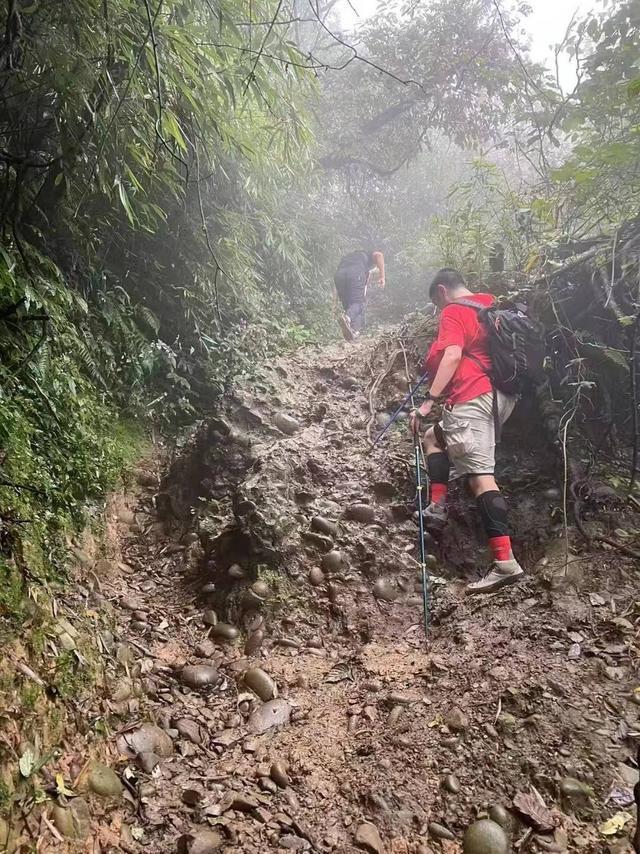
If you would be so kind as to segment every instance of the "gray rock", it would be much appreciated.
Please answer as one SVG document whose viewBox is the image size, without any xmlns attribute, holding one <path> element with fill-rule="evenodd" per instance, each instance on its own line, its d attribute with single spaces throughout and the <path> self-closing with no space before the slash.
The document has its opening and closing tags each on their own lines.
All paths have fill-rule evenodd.
<svg viewBox="0 0 640 854">
<path fill-rule="evenodd" d="M 333 543 L 331 538 L 325 535 L 310 531 L 303 531 L 301 537 L 308 543 L 315 547 L 319 550 L 325 553 L 332 549 Z"/>
<path fill-rule="evenodd" d="M 217 684 L 219 680 L 219 673 L 215 668 L 208 665 L 193 665 L 183 668 L 180 674 L 180 678 L 183 684 L 195 690 Z"/>
<path fill-rule="evenodd" d="M 278 788 L 275 782 L 269 777 L 263 777 L 265 776 L 259 778 L 258 782 L 261 789 L 275 795 L 276 791 L 277 793 Z"/>
<path fill-rule="evenodd" d="M 455 732 L 462 732 L 469 728 L 469 720 L 459 707 L 453 707 L 447 714 L 444 719 L 444 722 L 450 731 Z"/>
<path fill-rule="evenodd" d="M 270 777 L 279 787 L 285 789 L 291 784 L 287 772 L 286 765 L 280 761 L 274 761 L 271 766 L 270 771 Z"/>
<path fill-rule="evenodd" d="M 200 727 L 195 721 L 187 718 L 182 718 L 176 722 L 175 727 L 179 734 L 179 735 L 196 744 L 202 744 L 203 739 Z"/>
<path fill-rule="evenodd" d="M 259 668 L 252 668 L 244 674 L 243 680 L 246 686 L 256 694 L 259 698 L 265 702 L 273 700 L 277 697 L 277 686 L 274 680 L 266 672 Z"/>
<path fill-rule="evenodd" d="M 282 412 L 276 414 L 274 421 L 275 425 L 279 430 L 287 435 L 294 435 L 300 428 L 299 422 L 294 418 Z"/>
<path fill-rule="evenodd" d="M 218 623 L 216 611 L 209 609 L 203 612 L 202 620 L 205 625 L 210 626 L 214 626 Z"/>
<path fill-rule="evenodd" d="M 515 818 L 512 813 L 501 804 L 495 804 L 490 807 L 488 811 L 489 818 L 508 832 L 511 832 L 516 823 Z"/>
<path fill-rule="evenodd" d="M 463 838 L 463 854 L 509 854 L 509 842 L 504 830 L 500 825 L 488 819 L 484 819 L 474 823 L 467 828 Z"/>
<path fill-rule="evenodd" d="M 292 834 L 283 834 L 278 840 L 278 846 L 287 850 L 300 851 L 307 851 L 311 850 L 311 846 L 308 840 Z"/>
<path fill-rule="evenodd" d="M 374 854 L 384 854 L 384 848 L 380 834 L 376 826 L 369 822 L 364 822 L 358 826 L 355 836 L 355 844 L 359 847 Z"/>
<path fill-rule="evenodd" d="M 384 601 L 391 602 L 395 601 L 398 597 L 399 593 L 396 587 L 389 579 L 383 578 L 377 578 L 373 586 L 373 593 L 376 598 Z"/>
<path fill-rule="evenodd" d="M 436 822 L 431 822 L 428 826 L 429 835 L 436 839 L 454 840 L 455 838 L 454 834 L 446 827 Z"/>
<path fill-rule="evenodd" d="M 218 623 L 212 627 L 211 633 L 213 637 L 223 641 L 227 641 L 231 642 L 235 640 L 239 637 L 239 631 L 237 627 L 226 623 Z"/>
<path fill-rule="evenodd" d="M 624 763 L 619 763 L 617 766 L 617 772 L 626 785 L 632 788 L 640 781 L 640 774 L 637 769 L 635 769 Z"/>
<path fill-rule="evenodd" d="M 109 767 L 102 764 L 96 763 L 91 769 L 89 773 L 88 782 L 89 789 L 96 794 L 105 797 L 118 797 L 122 794 L 123 788 L 122 782 L 116 773 Z"/>
<path fill-rule="evenodd" d="M 343 564 L 343 553 L 337 550 L 332 550 L 322 556 L 321 565 L 323 570 L 330 573 L 339 571 Z"/>
<path fill-rule="evenodd" d="M 311 521 L 311 529 L 316 532 L 327 535 L 334 538 L 338 536 L 339 530 L 337 523 L 333 522 L 322 516 L 314 516 Z"/>
<path fill-rule="evenodd" d="M 460 786 L 459 782 L 455 776 L 450 774 L 451 775 L 447 775 L 443 781 L 443 787 L 449 792 L 453 794 L 458 794 L 460 791 Z"/>
<path fill-rule="evenodd" d="M 366 504 L 360 503 L 358 504 L 353 504 L 346 509 L 344 515 L 346 519 L 364 524 L 374 523 L 376 514 L 373 506 Z"/>
<path fill-rule="evenodd" d="M 91 818 L 88 806 L 86 802 L 83 798 L 74 798 L 69 804 L 67 808 L 57 805 L 53 807 L 52 815 L 55 826 L 64 837 L 72 839 L 85 839 L 89 836 Z"/>
<path fill-rule="evenodd" d="M 178 854 L 213 854 L 223 848 L 224 841 L 223 836 L 217 831 L 204 829 L 202 830 L 195 830 L 188 834 L 181 836 L 178 841 L 177 850 Z"/>
<path fill-rule="evenodd" d="M 268 597 L 270 590 L 269 586 L 264 580 L 258 580 L 252 584 L 250 588 L 253 594 L 264 600 Z"/>
<path fill-rule="evenodd" d="M 273 727 L 286 725 L 289 721 L 291 716 L 291 707 L 289 703 L 282 699 L 275 699 L 266 703 L 254 711 L 247 723 L 248 731 L 254 734 L 260 734 Z"/>
<path fill-rule="evenodd" d="M 154 724 L 146 723 L 137 729 L 130 732 L 123 733 L 117 737 L 116 742 L 118 750 L 122 755 L 132 757 L 148 752 L 152 752 L 163 758 L 173 755 L 173 744 L 166 732 Z"/>
<path fill-rule="evenodd" d="M 571 777 L 565 777 L 560 780 L 558 786 L 562 797 L 568 801 L 574 806 L 579 806 L 584 805 L 589 802 L 593 795 L 593 790 L 588 784 Z"/>
<path fill-rule="evenodd" d="M 152 752 L 144 752 L 138 755 L 138 760 L 142 768 L 146 773 L 151 774 L 154 769 L 159 763 L 161 761 L 159 756 Z"/>
<path fill-rule="evenodd" d="M 309 581 L 311 585 L 316 587 L 320 586 L 324 583 L 325 577 L 323 571 L 318 567 L 313 567 L 309 570 L 308 577 Z"/>
<path fill-rule="evenodd" d="M 149 628 L 149 624 L 147 622 L 139 620 L 135 620 L 131 622 L 131 629 L 139 633 L 143 633 Z"/>
</svg>

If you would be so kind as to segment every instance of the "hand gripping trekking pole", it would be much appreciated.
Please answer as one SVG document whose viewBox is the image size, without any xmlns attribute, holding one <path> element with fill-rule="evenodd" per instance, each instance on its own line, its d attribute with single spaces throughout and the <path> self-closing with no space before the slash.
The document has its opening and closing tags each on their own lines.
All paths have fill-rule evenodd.
<svg viewBox="0 0 640 854">
<path fill-rule="evenodd" d="M 425 372 L 423 375 L 413 388 L 411 388 L 385 426 L 373 441 L 372 448 L 376 446 L 395 422 L 399 416 L 407 402 L 410 401 L 413 409 L 413 396 L 427 379 L 428 373 Z"/>
</svg>

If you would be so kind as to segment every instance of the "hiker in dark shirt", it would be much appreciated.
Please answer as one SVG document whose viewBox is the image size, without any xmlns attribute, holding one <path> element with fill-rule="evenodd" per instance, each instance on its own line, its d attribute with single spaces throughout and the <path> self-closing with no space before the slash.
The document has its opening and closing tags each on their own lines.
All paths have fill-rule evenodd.
<svg viewBox="0 0 640 854">
<path fill-rule="evenodd" d="M 383 289 L 385 285 L 384 257 L 382 252 L 375 250 L 370 252 L 356 251 L 344 256 L 340 262 L 334 277 L 336 292 L 343 306 L 344 314 L 340 318 L 340 324 L 346 340 L 352 341 L 357 338 L 364 328 L 365 322 L 365 310 L 367 289 L 370 283 L 372 273 L 377 270 L 378 276 L 378 286 Z"/>
</svg>

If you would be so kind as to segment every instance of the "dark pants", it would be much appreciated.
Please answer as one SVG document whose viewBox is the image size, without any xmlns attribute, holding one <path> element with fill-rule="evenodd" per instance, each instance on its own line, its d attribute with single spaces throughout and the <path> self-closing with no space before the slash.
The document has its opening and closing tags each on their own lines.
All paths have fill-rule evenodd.
<svg viewBox="0 0 640 854">
<path fill-rule="evenodd" d="M 361 332 L 365 327 L 365 302 L 353 303 L 346 309 L 346 313 L 349 318 L 352 331 L 355 332 Z"/>
<path fill-rule="evenodd" d="M 339 268 L 334 277 L 335 287 L 345 312 L 350 319 L 351 327 L 354 332 L 360 332 L 364 329 L 365 321 L 366 286 L 368 274 L 353 270 Z"/>
</svg>

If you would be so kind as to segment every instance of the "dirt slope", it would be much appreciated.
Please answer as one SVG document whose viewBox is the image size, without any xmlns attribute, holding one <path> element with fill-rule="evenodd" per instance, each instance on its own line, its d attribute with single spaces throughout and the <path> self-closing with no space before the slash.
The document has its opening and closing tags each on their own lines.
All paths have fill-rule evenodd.
<svg viewBox="0 0 640 854">
<path fill-rule="evenodd" d="M 355 346 L 305 350 L 263 371 L 260 379 L 239 390 L 227 413 L 202 428 L 175 459 L 159 489 L 143 490 L 127 510 L 120 507 L 118 527 L 123 565 L 103 582 L 103 593 L 116 607 L 118 627 L 108 649 L 104 692 L 92 712 L 103 717 L 112 733 L 109 761 L 127 784 L 127 801 L 89 801 L 94 824 L 86 850 L 229 852 L 305 851 L 456 852 L 468 825 L 489 811 L 508 828 L 510 851 L 628 851 L 635 824 L 630 791 L 637 775 L 632 757 L 640 730 L 636 700 L 638 585 L 632 562 L 611 552 L 581 554 L 570 529 L 568 558 L 552 459 L 517 419 L 505 439 L 503 470 L 528 579 L 516 588 L 479 599 L 464 598 L 464 579 L 485 563 L 472 504 L 462 489 L 455 489 L 451 528 L 441 544 L 429 543 L 436 556 L 428 642 L 422 629 L 409 440 L 400 426 L 371 454 L 366 432 L 378 405 L 388 409 L 402 397 L 395 365 L 373 400 L 368 389 L 387 364 L 385 351 L 366 339 Z M 603 821 L 620 813 L 621 831 L 607 836 L 600 831 Z M 45 851 L 68 847 L 47 835 Z M 69 767 L 81 765 L 81 756 L 68 755 Z M 509 812 L 515 797 L 522 810 Z"/>
</svg>

